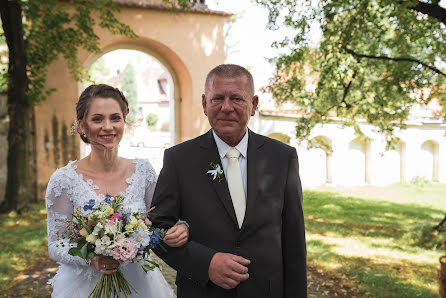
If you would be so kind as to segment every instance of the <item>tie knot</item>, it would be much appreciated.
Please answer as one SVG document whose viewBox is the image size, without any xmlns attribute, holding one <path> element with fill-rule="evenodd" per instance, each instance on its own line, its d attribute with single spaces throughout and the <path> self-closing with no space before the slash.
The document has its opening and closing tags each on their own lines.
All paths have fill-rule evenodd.
<svg viewBox="0 0 446 298">
<path fill-rule="evenodd" d="M 226 154 L 227 158 L 238 158 L 240 156 L 240 152 L 235 148 L 231 148 Z"/>
</svg>

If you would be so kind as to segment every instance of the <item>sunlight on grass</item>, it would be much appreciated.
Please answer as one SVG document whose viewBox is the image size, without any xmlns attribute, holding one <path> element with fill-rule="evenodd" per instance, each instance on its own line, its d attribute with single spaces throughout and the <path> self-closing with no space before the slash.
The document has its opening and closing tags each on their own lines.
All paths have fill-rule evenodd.
<svg viewBox="0 0 446 298">
<path fill-rule="evenodd" d="M 0 293 L 7 293 L 13 287 L 23 279 L 23 272 L 32 266 L 42 258 L 47 256 L 46 216 L 44 202 L 31 205 L 29 211 L 19 215 L 14 212 L 0 216 L 0 232 L 4 235 L 0 239 L 0 247 L 3 247 L 0 251 Z"/>
<path fill-rule="evenodd" d="M 390 245 L 394 242 L 389 239 L 378 239 L 367 237 L 345 238 L 335 237 L 328 235 L 324 236 L 318 235 L 308 235 L 307 240 L 318 240 L 332 247 L 331 251 L 339 255 L 350 257 L 360 257 L 372 259 L 376 263 L 394 263 L 395 261 L 419 263 L 420 264 L 430 264 L 437 265 L 438 261 L 437 260 L 441 254 L 440 252 L 424 251 L 420 253 L 420 249 L 418 249 L 412 253 L 405 251 L 388 248 L 385 247 Z"/>
<path fill-rule="evenodd" d="M 418 237 L 421 227 L 434 224 L 445 215 L 443 211 L 429 207 L 429 195 L 421 196 L 418 192 L 415 199 L 410 193 L 407 198 L 408 204 L 396 203 L 392 202 L 393 192 L 391 196 L 380 188 L 381 198 L 377 199 L 347 196 L 332 192 L 304 191 L 304 212 L 306 220 L 308 256 L 308 264 L 342 280 L 349 286 L 363 293 L 360 297 L 438 297 L 437 272 L 439 265 L 438 259 L 442 252 L 437 250 L 428 249 L 413 244 L 412 238 Z M 443 198 L 443 206 L 446 206 L 446 198 Z M 373 194 L 378 194 L 374 189 Z"/>
<path fill-rule="evenodd" d="M 30 224 L 30 222 L 26 220 L 19 220 L 15 221 L 9 221 L 4 224 L 5 227 L 17 227 L 15 226 L 28 227 Z"/>
</svg>

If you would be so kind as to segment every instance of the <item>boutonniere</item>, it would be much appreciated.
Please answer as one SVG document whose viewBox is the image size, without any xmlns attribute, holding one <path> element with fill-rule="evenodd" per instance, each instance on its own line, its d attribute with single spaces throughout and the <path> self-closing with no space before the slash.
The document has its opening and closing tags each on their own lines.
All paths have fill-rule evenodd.
<svg viewBox="0 0 446 298">
<path fill-rule="evenodd" d="M 209 174 L 213 177 L 213 179 L 214 181 L 217 177 L 219 182 L 223 179 L 222 178 L 223 171 L 219 163 L 210 162 L 209 164 L 212 169 L 206 172 Z"/>
</svg>

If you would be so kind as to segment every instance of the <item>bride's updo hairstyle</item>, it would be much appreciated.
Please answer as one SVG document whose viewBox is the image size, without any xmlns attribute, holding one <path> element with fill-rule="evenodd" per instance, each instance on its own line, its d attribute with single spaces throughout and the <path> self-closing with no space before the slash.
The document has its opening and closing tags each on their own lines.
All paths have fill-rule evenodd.
<svg viewBox="0 0 446 298">
<path fill-rule="evenodd" d="M 87 116 L 91 102 L 96 98 L 111 98 L 117 101 L 121 109 L 125 122 L 126 117 L 129 113 L 128 101 L 122 92 L 118 89 L 108 85 L 104 84 L 99 84 L 95 85 L 92 85 L 88 87 L 82 92 L 76 105 L 76 118 L 78 121 L 83 119 Z M 86 135 L 78 130 L 81 138 L 85 143 L 90 143 Z"/>
</svg>

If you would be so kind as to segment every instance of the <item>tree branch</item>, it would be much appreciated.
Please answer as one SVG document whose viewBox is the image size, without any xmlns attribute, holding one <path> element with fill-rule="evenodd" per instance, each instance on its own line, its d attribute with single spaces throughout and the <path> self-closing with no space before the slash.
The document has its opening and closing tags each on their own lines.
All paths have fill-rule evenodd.
<svg viewBox="0 0 446 298">
<path fill-rule="evenodd" d="M 347 109 L 350 109 L 352 105 L 346 102 L 346 98 L 347 96 L 353 81 L 355 79 L 357 72 L 357 70 L 355 70 L 350 81 L 346 87 L 344 84 L 344 91 L 342 101 L 346 106 Z"/>
<path fill-rule="evenodd" d="M 446 9 L 438 5 L 439 1 L 435 1 L 434 3 L 427 3 L 419 1 L 417 5 L 412 7 L 409 7 L 410 9 L 421 13 L 434 18 L 438 20 L 446 25 Z"/>
<path fill-rule="evenodd" d="M 344 46 L 344 50 L 348 53 L 356 57 L 363 58 L 374 59 L 383 60 L 387 60 L 399 62 L 401 61 L 408 62 L 416 63 L 425 67 L 435 72 L 436 73 L 446 77 L 446 73 L 445 73 L 434 67 L 416 59 L 411 58 L 399 57 L 394 57 L 380 56 L 361 54 L 357 53 L 352 50 L 345 47 Z"/>
<path fill-rule="evenodd" d="M 446 214 L 445 216 L 440 223 L 433 227 L 433 229 L 439 232 L 442 232 L 445 228 L 444 226 L 446 222 Z"/>
</svg>

